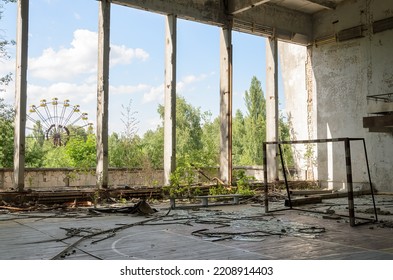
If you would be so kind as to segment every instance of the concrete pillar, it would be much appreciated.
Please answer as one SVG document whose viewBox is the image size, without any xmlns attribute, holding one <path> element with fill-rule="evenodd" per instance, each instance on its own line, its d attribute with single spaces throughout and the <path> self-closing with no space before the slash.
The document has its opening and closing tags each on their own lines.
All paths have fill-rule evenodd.
<svg viewBox="0 0 393 280">
<path fill-rule="evenodd" d="M 227 27 L 221 29 L 220 38 L 220 123 L 221 121 L 220 130 L 220 176 L 221 180 L 230 185 L 232 181 L 232 29 Z"/>
<path fill-rule="evenodd" d="M 29 7 L 29 1 L 25 0 L 18 0 L 17 7 L 17 30 L 16 39 L 17 43 L 16 48 L 16 63 L 15 86 L 15 117 L 14 140 L 14 187 L 19 191 L 23 191 L 24 187 L 25 156 L 25 137 L 26 117 L 27 95 L 27 75 L 28 53 L 28 29 Z"/>
<path fill-rule="evenodd" d="M 175 15 L 168 15 L 166 18 L 166 28 L 165 51 L 165 88 L 164 90 L 165 96 L 164 130 L 164 185 L 170 185 L 170 176 L 173 171 L 175 171 L 176 165 L 176 60 L 177 52 L 176 48 L 177 40 L 177 19 Z"/>
<path fill-rule="evenodd" d="M 101 0 L 99 3 L 99 15 L 98 38 L 98 65 L 97 88 L 97 133 L 97 156 L 96 179 L 97 188 L 108 188 L 108 111 L 109 89 L 109 62 L 110 40 L 110 0 Z"/>
<path fill-rule="evenodd" d="M 273 141 L 279 141 L 278 125 L 279 121 L 278 98 L 278 43 L 276 38 L 267 38 L 266 49 L 266 96 L 266 141 L 270 142 Z M 278 180 L 278 168 L 277 145 L 267 145 L 267 155 L 268 177 L 268 181 Z"/>
</svg>

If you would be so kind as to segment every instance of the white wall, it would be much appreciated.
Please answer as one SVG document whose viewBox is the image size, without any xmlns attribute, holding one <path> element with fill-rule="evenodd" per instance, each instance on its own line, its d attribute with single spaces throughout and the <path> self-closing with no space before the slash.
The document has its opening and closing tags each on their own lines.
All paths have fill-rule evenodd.
<svg viewBox="0 0 393 280">
<path fill-rule="evenodd" d="M 285 115 L 290 126 L 291 134 L 291 140 L 295 141 L 300 140 L 307 140 L 316 139 L 315 128 L 314 130 L 315 122 L 315 92 L 312 90 L 313 80 L 307 77 L 312 77 L 312 71 L 311 62 L 309 58 L 307 48 L 303 46 L 283 42 L 279 42 L 279 53 L 282 79 L 284 84 L 285 107 L 286 107 Z M 298 144 L 292 146 L 297 172 L 298 179 L 307 180 L 312 180 L 317 179 L 316 167 L 312 162 L 312 158 L 309 157 L 307 151 L 310 147 L 312 149 L 314 145 L 302 145 Z"/>
<path fill-rule="evenodd" d="M 296 137 L 305 139 L 309 135 L 313 135 L 317 138 L 359 137 L 365 138 L 369 157 L 372 181 L 377 189 L 381 191 L 393 191 L 393 138 L 391 134 L 377 133 L 371 133 L 363 127 L 363 117 L 367 117 L 367 95 L 393 93 L 393 29 L 373 35 L 372 28 L 373 21 L 393 16 L 393 1 L 387 1 L 381 6 L 379 1 L 367 1 L 348 1 L 334 11 L 326 12 L 315 17 L 315 22 L 319 25 L 314 29 L 316 37 L 329 35 L 344 29 L 363 24 L 366 29 L 363 33 L 364 37 L 343 42 L 334 42 L 322 45 L 309 47 L 312 70 L 307 72 L 305 67 L 307 60 L 307 49 L 300 47 L 283 47 L 279 50 L 283 52 L 281 59 L 287 108 L 294 118 Z M 330 181 L 330 186 L 337 188 L 343 187 L 346 180 L 345 158 L 343 142 L 334 145 L 318 144 L 317 157 L 318 178 L 323 181 Z M 353 142 L 351 146 L 352 150 L 353 176 L 355 188 L 368 180 L 362 142 Z M 303 85 L 310 82 L 310 74 L 312 78 L 312 94 Z M 306 96 L 313 96 L 312 105 L 307 104 Z M 359 9 L 350 8 L 349 4 L 355 4 Z M 295 63 L 295 55 L 300 61 Z M 309 108 L 313 108 L 311 117 Z M 312 125 L 308 125 L 311 119 Z"/>
</svg>

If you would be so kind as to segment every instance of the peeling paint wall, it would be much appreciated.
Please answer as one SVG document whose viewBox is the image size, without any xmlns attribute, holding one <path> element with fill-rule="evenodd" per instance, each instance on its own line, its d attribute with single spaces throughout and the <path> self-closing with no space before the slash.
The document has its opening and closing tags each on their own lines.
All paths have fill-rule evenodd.
<svg viewBox="0 0 393 280">
<path fill-rule="evenodd" d="M 374 34 L 372 30 L 373 21 L 393 16 L 393 1 L 387 1 L 382 5 L 378 5 L 373 1 L 364 0 L 358 1 L 351 0 L 345 2 L 334 11 L 330 11 L 316 16 L 314 21 L 318 24 L 314 31 L 317 37 L 324 36 L 338 32 L 343 29 L 362 24 L 363 28 L 362 37 L 341 42 L 330 42 L 309 47 L 309 57 L 306 50 L 294 50 L 287 47 L 282 49 L 282 57 L 283 69 L 287 66 L 291 69 L 283 70 L 284 90 L 285 88 L 287 109 L 294 117 L 293 121 L 296 125 L 296 133 L 306 139 L 310 135 L 320 138 L 356 137 L 365 138 L 368 151 L 372 181 L 377 189 L 381 191 L 393 191 L 393 135 L 386 133 L 371 133 L 363 127 L 363 117 L 367 117 L 367 95 L 393 93 L 393 29 Z M 346 173 L 344 146 L 342 142 L 332 144 L 319 144 L 317 150 L 317 163 L 318 179 L 330 187 L 338 189 L 345 187 Z M 351 142 L 354 187 L 362 187 L 368 179 L 362 142 Z M 293 81 L 285 79 L 289 75 L 294 75 L 300 85 L 306 81 L 312 82 L 313 98 L 311 106 L 306 100 L 306 95 L 311 96 L 305 87 L 300 86 L 293 92 Z M 304 65 L 303 70 L 300 62 L 295 65 L 283 63 L 292 60 L 296 55 L 300 55 Z M 307 70 L 307 61 L 311 61 L 312 71 Z M 311 112 L 313 123 L 307 122 Z M 353 8 L 348 4 L 355 4 L 359 10 Z"/>
<path fill-rule="evenodd" d="M 282 79 L 284 83 L 285 104 L 286 108 L 285 115 L 290 126 L 291 140 L 295 141 L 300 140 L 308 140 L 316 138 L 314 127 L 315 123 L 315 115 L 314 96 L 312 72 L 313 71 L 311 63 L 310 54 L 306 47 L 283 42 L 279 42 L 279 53 Z M 291 145 L 295 161 L 296 175 L 297 179 L 304 180 L 313 180 L 317 178 L 316 166 L 313 163 L 312 151 L 315 150 L 312 145 Z"/>
</svg>

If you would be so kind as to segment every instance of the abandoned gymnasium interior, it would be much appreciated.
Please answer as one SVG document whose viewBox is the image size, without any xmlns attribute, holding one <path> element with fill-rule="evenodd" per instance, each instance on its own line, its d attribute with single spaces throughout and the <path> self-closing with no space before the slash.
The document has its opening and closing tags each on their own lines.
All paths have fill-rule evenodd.
<svg viewBox="0 0 393 280">
<path fill-rule="evenodd" d="M 11 260 L 275 260 L 286 259 L 317 260 L 393 260 L 393 60 L 393 0 L 94 0 L 98 8 L 97 109 L 95 133 L 96 141 L 96 168 L 79 173 L 71 168 L 27 168 L 25 150 L 27 116 L 61 101 L 44 101 L 29 109 L 27 97 L 29 34 L 29 6 L 36 5 L 35 1 L 17 0 L 17 10 L 14 137 L 13 168 L 0 168 L 0 260 Z M 108 119 L 111 112 L 108 108 L 110 64 L 111 7 L 118 6 L 159 14 L 165 18 L 165 60 L 163 72 L 164 97 L 163 130 L 163 169 L 113 168 L 108 165 Z M 178 165 L 176 143 L 177 22 L 179 18 L 219 28 L 219 98 L 218 167 L 192 166 L 179 176 L 192 177 L 192 182 L 176 177 L 179 183 L 173 186 Z M 260 165 L 240 168 L 233 161 L 233 61 L 232 32 L 239 32 L 264 38 L 266 66 L 266 138 L 260 148 L 263 155 Z M 281 139 L 279 125 L 279 68 L 290 128 L 288 139 Z M 62 143 L 58 129 L 69 135 L 66 125 L 48 122 L 45 134 L 56 145 Z M 284 148 L 292 151 L 291 167 L 284 155 Z M 64 110 L 70 108 L 68 101 L 63 101 Z M 249 192 L 240 192 L 246 185 Z"/>
</svg>

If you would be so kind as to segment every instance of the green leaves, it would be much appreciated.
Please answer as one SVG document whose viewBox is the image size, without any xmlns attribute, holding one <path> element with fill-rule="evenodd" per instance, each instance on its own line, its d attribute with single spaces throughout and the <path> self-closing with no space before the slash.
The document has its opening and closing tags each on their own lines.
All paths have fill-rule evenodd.
<svg viewBox="0 0 393 280">
<path fill-rule="evenodd" d="M 209 167 L 218 166 L 220 147 L 220 117 L 212 118 L 211 112 L 204 112 L 188 103 L 183 96 L 177 96 L 176 136 L 177 164 L 178 168 L 171 179 L 174 185 L 184 184 L 189 185 L 193 184 L 195 177 L 194 167 Z M 157 169 L 163 168 L 164 150 L 164 132 L 163 123 L 154 130 L 150 130 L 141 137 L 137 135 L 135 129 L 137 122 L 130 103 L 122 109 L 126 109 L 122 120 L 125 126 L 125 132 L 120 134 L 114 133 L 109 137 L 109 161 L 111 167 L 143 168 L 147 167 Z M 43 141 L 44 135 L 41 124 L 37 122 L 32 134 L 33 138 L 28 139 L 26 151 L 26 167 L 65 167 L 88 168 L 96 166 L 96 139 L 93 131 L 86 131 L 82 128 L 70 127 L 70 138 L 66 146 L 54 147 L 51 142 Z M 266 138 L 266 103 L 260 81 L 253 76 L 249 90 L 245 92 L 246 113 L 237 110 L 233 119 L 233 165 L 262 165 L 263 156 L 262 145 Z M 0 98 L 0 167 L 13 167 L 13 141 L 14 128 L 13 124 L 14 110 Z M 281 115 L 279 124 L 281 140 L 290 140 L 290 127 Z M 284 155 L 287 165 L 293 164 L 293 158 L 290 146 L 284 146 Z M 163 121 L 164 115 L 164 108 L 161 104 L 157 110 Z M 238 183 L 244 187 L 247 178 L 243 176 Z"/>
<path fill-rule="evenodd" d="M 82 137 L 74 137 L 70 138 L 70 139 L 65 147 L 65 154 L 69 157 L 71 161 L 72 167 L 87 168 L 96 166 L 96 139 L 94 134 L 88 134 L 86 140 Z"/>
<path fill-rule="evenodd" d="M 11 168 L 13 165 L 14 143 L 14 127 L 13 125 L 14 111 L 11 105 L 5 103 L 4 100 L 0 98 L 0 167 L 7 168 Z"/>
<path fill-rule="evenodd" d="M 254 76 L 251 81 L 250 90 L 245 92 L 245 98 L 244 98 L 247 110 L 246 116 L 243 116 L 242 112 L 238 110 L 233 121 L 233 161 L 235 165 L 261 165 L 263 160 L 262 145 L 266 138 L 266 101 L 264 97 L 260 81 Z"/>
<path fill-rule="evenodd" d="M 187 102 L 183 96 L 177 96 L 176 111 L 176 145 L 177 161 L 178 163 L 189 159 L 194 165 L 201 166 L 217 165 L 219 156 L 219 119 L 217 118 L 212 121 L 210 112 L 202 112 L 200 108 L 196 108 Z M 161 104 L 158 109 L 162 121 L 164 117 L 164 108 Z M 144 135 L 149 139 L 150 144 L 152 143 L 151 139 L 154 132 L 151 131 Z M 161 125 L 157 130 L 162 130 L 162 139 L 162 145 L 161 147 L 163 156 L 163 128 Z M 160 141 L 157 137 L 156 141 Z"/>
</svg>

